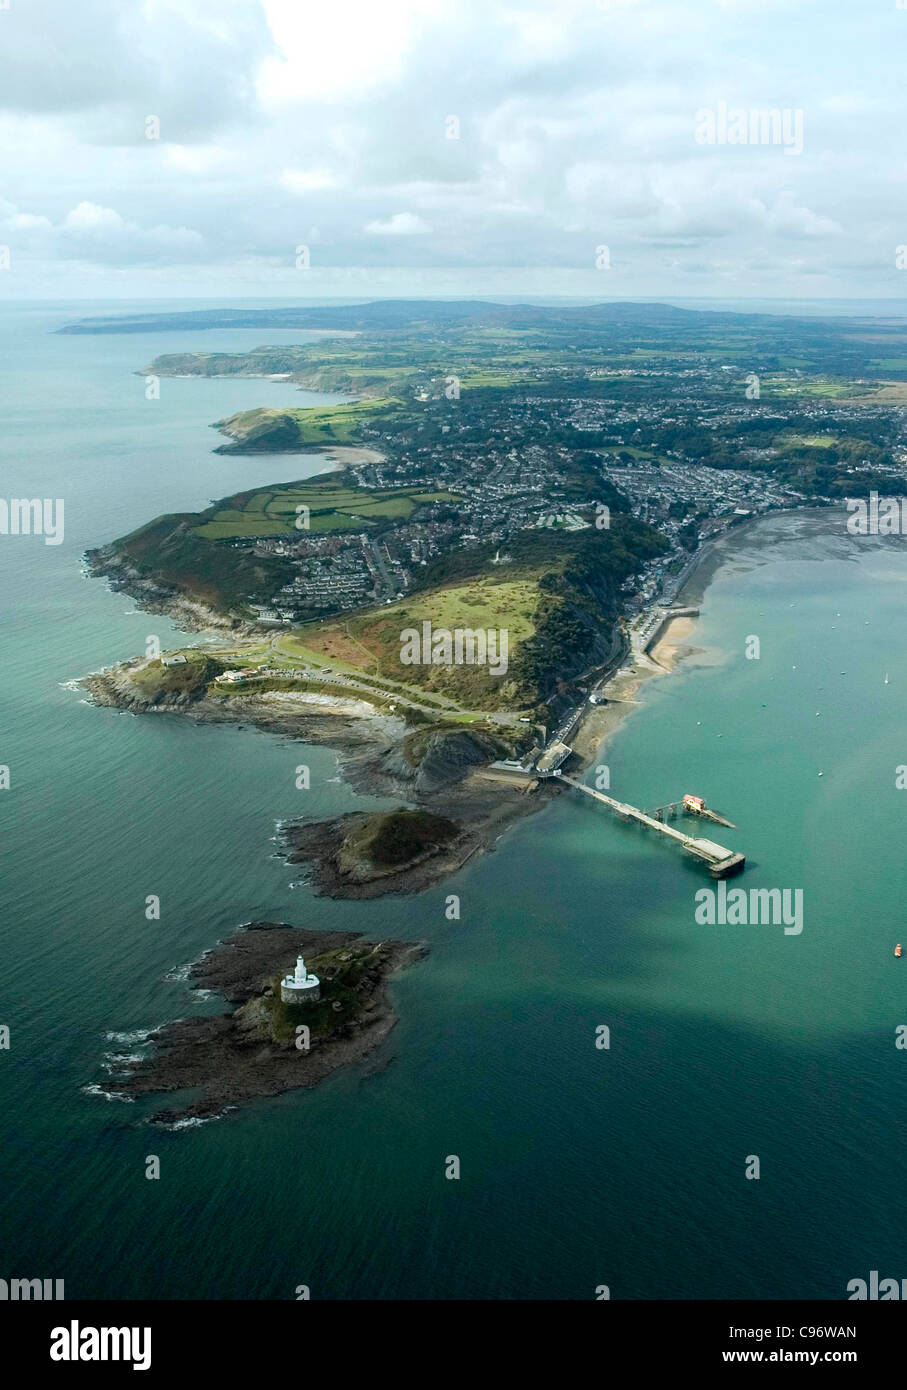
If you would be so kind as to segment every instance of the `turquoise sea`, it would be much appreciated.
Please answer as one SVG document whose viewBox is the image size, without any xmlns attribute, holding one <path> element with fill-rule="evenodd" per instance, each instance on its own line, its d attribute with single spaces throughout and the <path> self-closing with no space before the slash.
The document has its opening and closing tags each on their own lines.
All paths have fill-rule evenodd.
<svg viewBox="0 0 907 1390">
<path fill-rule="evenodd" d="M 40 304 L 0 308 L 2 495 L 65 498 L 65 543 L 0 536 L 0 757 L 13 783 L 1 796 L 0 1022 L 11 1027 L 12 1049 L 0 1053 L 0 1277 L 64 1278 L 68 1297 L 292 1299 L 302 1283 L 315 1299 L 592 1299 L 604 1283 L 614 1299 L 842 1298 L 852 1277 L 907 1276 L 907 1053 L 895 1047 L 897 1025 L 907 1023 L 907 963 L 893 960 L 894 942 L 907 938 L 904 855 L 907 792 L 896 789 L 896 766 L 907 763 L 907 553 L 844 541 L 841 516 L 741 533 L 704 597 L 694 656 L 671 677 L 651 682 L 605 755 L 614 794 L 647 808 L 696 791 L 741 827 L 711 836 L 748 853 L 743 885 L 803 889 L 804 928 L 696 925 L 694 893 L 711 881 L 677 851 L 567 795 L 505 835 L 495 853 L 472 861 L 456 880 L 418 897 L 341 904 L 315 899 L 275 854 L 276 821 L 370 804 L 341 782 L 333 755 L 260 733 L 94 709 L 67 682 L 142 649 L 150 632 L 174 643 L 175 628 L 81 574 L 80 555 L 162 512 L 197 508 L 240 487 L 321 472 L 318 459 L 217 457 L 211 422 L 243 407 L 322 399 L 270 382 L 163 380 L 160 401 L 147 402 L 139 369 L 160 351 L 244 348 L 300 336 L 246 331 L 100 337 L 53 336 L 55 327 L 108 306 Z M 149 1107 L 99 1095 L 105 1057 L 132 1053 L 149 1027 L 217 1004 L 190 994 L 178 969 L 252 916 L 431 942 L 431 955 L 393 984 L 400 1022 L 383 1051 L 316 1090 L 257 1103 L 209 1124 L 168 1131 L 142 1123 Z M 293 769 L 303 759 L 313 767 L 312 791 L 296 791 Z M 462 896 L 462 920 L 445 919 L 445 893 Z M 149 893 L 162 898 L 161 922 L 144 920 Z M 145 1179 L 147 1155 L 160 1156 L 161 1180 Z M 458 1155 L 461 1180 L 445 1179 L 445 1160 Z M 610 1027 L 610 1049 L 595 1047 L 598 1025 Z M 750 635 L 760 636 L 760 659 L 743 655 Z M 749 1155 L 759 1156 L 761 1178 L 745 1179 Z"/>
</svg>

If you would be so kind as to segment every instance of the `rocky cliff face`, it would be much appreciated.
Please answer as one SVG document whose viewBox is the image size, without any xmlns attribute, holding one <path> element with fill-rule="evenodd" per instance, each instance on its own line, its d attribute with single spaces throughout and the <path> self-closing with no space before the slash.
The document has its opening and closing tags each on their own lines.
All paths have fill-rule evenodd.
<svg viewBox="0 0 907 1390">
<path fill-rule="evenodd" d="M 508 754 L 504 744 L 487 734 L 465 730 L 446 730 L 432 731 L 418 730 L 410 734 L 384 756 L 382 765 L 387 774 L 407 787 L 418 797 L 426 796 L 465 777 L 474 768 Z"/>
<path fill-rule="evenodd" d="M 147 691 L 140 688 L 123 668 L 115 668 L 110 671 L 92 674 L 84 679 L 82 683 L 97 704 L 138 713 L 149 712 L 155 710 L 177 710 L 185 709 L 198 702 L 205 691 L 173 691 L 159 690 Z"/>
<path fill-rule="evenodd" d="M 184 631 L 219 630 L 232 632 L 255 629 L 255 625 L 222 614 L 198 600 L 189 597 L 175 587 L 166 585 L 142 572 L 115 543 L 86 552 L 85 559 L 93 576 L 106 579 L 112 591 L 128 594 L 145 612 L 164 614 L 174 619 Z"/>
</svg>

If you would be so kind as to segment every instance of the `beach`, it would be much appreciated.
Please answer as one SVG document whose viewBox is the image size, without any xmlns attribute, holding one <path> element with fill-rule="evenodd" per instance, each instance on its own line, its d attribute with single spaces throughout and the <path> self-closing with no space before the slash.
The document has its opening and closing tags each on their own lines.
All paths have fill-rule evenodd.
<svg viewBox="0 0 907 1390">
<path fill-rule="evenodd" d="M 679 661 L 694 650 L 688 643 L 687 639 L 692 635 L 696 625 L 695 618 L 689 615 L 670 618 L 663 628 L 656 642 L 650 649 L 650 657 L 671 672 Z"/>
</svg>

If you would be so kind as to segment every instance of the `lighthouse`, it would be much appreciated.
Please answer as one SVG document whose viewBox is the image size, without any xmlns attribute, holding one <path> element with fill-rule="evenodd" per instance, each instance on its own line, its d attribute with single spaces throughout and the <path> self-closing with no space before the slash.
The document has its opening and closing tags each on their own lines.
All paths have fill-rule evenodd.
<svg viewBox="0 0 907 1390">
<path fill-rule="evenodd" d="M 286 975 L 281 982 L 281 1001 L 288 1004 L 304 1004 L 316 1002 L 320 999 L 320 978 L 308 972 L 302 955 L 297 958 L 295 971 Z"/>
</svg>

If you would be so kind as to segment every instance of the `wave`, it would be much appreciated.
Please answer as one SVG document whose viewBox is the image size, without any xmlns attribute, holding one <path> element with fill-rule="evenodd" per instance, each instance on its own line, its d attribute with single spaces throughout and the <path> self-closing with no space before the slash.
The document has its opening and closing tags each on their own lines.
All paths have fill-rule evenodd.
<svg viewBox="0 0 907 1390">
<path fill-rule="evenodd" d="M 107 1041 L 124 1044 L 143 1043 L 147 1042 L 150 1037 L 161 1025 L 156 1025 L 151 1027 L 127 1032 L 108 1031 L 104 1036 Z"/>
<path fill-rule="evenodd" d="M 237 1106 L 227 1106 L 224 1110 L 213 1115 L 201 1117 L 194 1116 L 174 1121 L 152 1121 L 155 1125 L 163 1129 L 174 1131 L 198 1127 L 222 1119 L 230 1112 L 236 1110 Z"/>
<path fill-rule="evenodd" d="M 143 1052 L 138 1053 L 104 1053 L 102 1059 L 102 1064 L 105 1071 L 112 1074 L 119 1071 L 124 1071 L 129 1064 L 147 1060 Z"/>
<path fill-rule="evenodd" d="M 100 1096 L 109 1101 L 118 1100 L 127 1103 L 134 1103 L 134 1097 L 118 1092 L 111 1092 L 106 1090 L 98 1083 L 90 1083 L 80 1088 L 83 1094 L 94 1096 Z"/>
<path fill-rule="evenodd" d="M 192 968 L 193 962 L 189 962 L 181 965 L 175 966 L 162 977 L 167 981 L 180 983 L 184 983 L 188 980 L 190 972 Z"/>
</svg>

